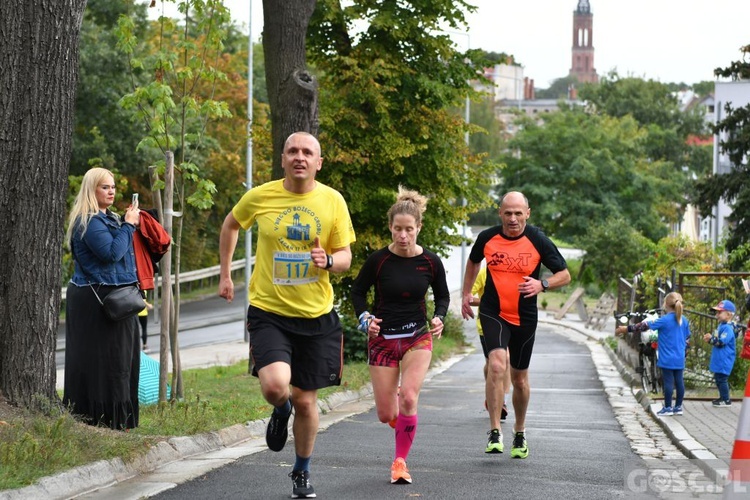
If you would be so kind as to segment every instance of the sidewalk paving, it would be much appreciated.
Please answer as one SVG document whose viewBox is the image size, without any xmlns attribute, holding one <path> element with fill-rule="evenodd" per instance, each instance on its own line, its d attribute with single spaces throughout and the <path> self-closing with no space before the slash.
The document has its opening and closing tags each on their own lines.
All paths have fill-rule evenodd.
<svg viewBox="0 0 750 500">
<path fill-rule="evenodd" d="M 0 492 L 0 499 L 14 499 L 69 498 L 109 486 L 152 471 L 158 466 L 179 461 L 180 475 L 190 477 L 191 471 L 181 461 L 195 454 L 213 452 L 218 466 L 235 459 L 231 446 L 244 442 L 244 448 L 263 448 L 266 423 L 265 419 L 197 436 L 173 438 L 154 447 L 147 456 L 133 463 L 126 464 L 118 459 L 86 465 L 57 475 L 45 478 L 26 488 Z M 624 380 L 634 387 L 633 396 L 658 421 L 672 441 L 688 458 L 694 459 L 710 479 L 725 478 L 739 420 L 741 404 L 738 400 L 729 408 L 713 408 L 710 401 L 686 400 L 684 406 L 684 415 L 658 418 L 655 414 L 661 407 L 661 402 L 655 402 L 641 390 L 633 372 L 611 350 L 605 349 Z M 242 340 L 181 349 L 182 368 L 186 369 L 231 364 L 249 358 L 248 344 Z M 326 421 L 335 417 L 336 409 L 347 403 L 359 401 L 366 406 L 371 394 L 369 387 L 357 392 L 340 393 L 319 404 L 328 416 L 321 419 L 321 426 L 327 426 Z M 542 311 L 539 321 L 575 331 L 595 340 L 604 339 L 614 329 L 614 325 L 603 332 L 589 329 L 570 315 L 562 320 L 556 320 Z M 58 381 L 63 380 L 64 370 L 58 370 Z M 151 353 L 151 357 L 158 360 L 158 353 Z"/>
</svg>

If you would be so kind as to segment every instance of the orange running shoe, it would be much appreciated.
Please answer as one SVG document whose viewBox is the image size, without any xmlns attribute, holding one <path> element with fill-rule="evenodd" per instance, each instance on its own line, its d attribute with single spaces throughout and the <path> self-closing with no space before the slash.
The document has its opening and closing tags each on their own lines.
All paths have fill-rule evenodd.
<svg viewBox="0 0 750 500">
<path fill-rule="evenodd" d="M 394 417 L 393 419 L 388 422 L 388 423 L 390 427 L 395 429 L 397 423 L 398 417 Z"/>
<path fill-rule="evenodd" d="M 404 459 L 399 457 L 393 463 L 391 467 L 391 484 L 411 484 L 412 482 L 411 476 L 409 473 Z"/>
</svg>

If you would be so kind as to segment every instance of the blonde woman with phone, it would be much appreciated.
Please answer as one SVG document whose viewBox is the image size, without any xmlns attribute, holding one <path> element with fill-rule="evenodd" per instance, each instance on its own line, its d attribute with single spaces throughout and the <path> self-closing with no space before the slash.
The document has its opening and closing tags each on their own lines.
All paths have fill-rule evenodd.
<svg viewBox="0 0 750 500">
<path fill-rule="evenodd" d="M 127 209 L 122 219 L 110 209 L 115 200 L 116 188 L 114 176 L 110 171 L 102 168 L 93 168 L 85 174 L 70 213 L 66 241 L 72 253 L 75 267 L 66 295 L 65 371 L 63 403 L 76 415 L 88 424 L 122 430 L 138 427 L 138 385 L 140 365 L 140 345 L 138 320 L 136 315 L 117 321 L 110 320 L 105 315 L 97 295 L 103 299 L 118 287 L 131 285 L 137 282 L 133 237 L 140 219 L 137 203 Z"/>
</svg>

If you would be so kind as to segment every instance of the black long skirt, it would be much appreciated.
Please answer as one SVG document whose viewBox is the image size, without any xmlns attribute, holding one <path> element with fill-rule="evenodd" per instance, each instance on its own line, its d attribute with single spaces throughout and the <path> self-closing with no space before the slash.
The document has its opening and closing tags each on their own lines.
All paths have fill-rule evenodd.
<svg viewBox="0 0 750 500">
<path fill-rule="evenodd" d="M 109 320 L 104 314 L 101 306 L 90 286 L 79 287 L 70 283 L 67 289 L 66 308 L 65 362 L 63 403 L 75 414 L 91 425 L 101 425 L 116 429 L 137 428 L 139 420 L 138 389 L 140 366 L 140 351 L 138 321 L 136 315 L 118 322 Z M 94 286 L 102 299 L 116 287 L 109 286 Z"/>
</svg>

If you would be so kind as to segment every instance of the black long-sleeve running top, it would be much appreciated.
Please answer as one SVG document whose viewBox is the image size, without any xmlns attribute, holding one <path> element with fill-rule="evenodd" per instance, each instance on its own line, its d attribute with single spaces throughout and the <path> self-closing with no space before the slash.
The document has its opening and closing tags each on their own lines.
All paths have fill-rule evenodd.
<svg viewBox="0 0 750 500">
<path fill-rule="evenodd" d="M 441 259 L 434 253 L 425 249 L 420 255 L 413 257 L 401 257 L 393 253 L 386 247 L 375 252 L 368 257 L 354 282 L 351 293 L 352 300 L 357 316 L 367 310 L 376 317 L 382 319 L 381 333 L 399 333 L 423 326 L 427 320 L 426 299 L 428 288 L 432 288 L 435 305 L 434 314 L 442 317 L 447 313 L 450 299 L 445 270 Z M 374 286 L 374 301 L 371 309 L 367 303 L 367 293 Z"/>
</svg>

